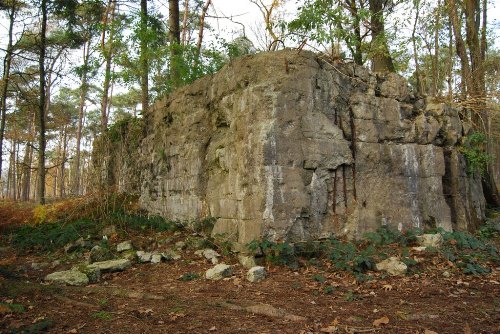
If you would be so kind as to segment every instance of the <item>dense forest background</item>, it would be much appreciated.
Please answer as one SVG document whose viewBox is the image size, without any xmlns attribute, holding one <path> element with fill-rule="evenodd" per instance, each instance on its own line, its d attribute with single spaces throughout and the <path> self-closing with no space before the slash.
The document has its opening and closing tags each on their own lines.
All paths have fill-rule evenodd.
<svg viewBox="0 0 500 334">
<path fill-rule="evenodd" d="M 473 127 L 471 134 L 463 143 L 465 155 L 474 172 L 482 175 L 488 202 L 499 205 L 494 177 L 498 172 L 499 143 L 500 49 L 494 43 L 499 26 L 490 16 L 495 3 L 487 0 L 270 0 L 237 0 L 258 8 L 258 26 L 246 27 L 238 21 L 238 15 L 226 16 L 213 5 L 219 0 L 36 0 L 0 0 L 2 27 L 8 37 L 0 42 L 2 61 L 0 135 L 0 192 L 2 197 L 17 200 L 35 200 L 42 204 L 48 199 L 84 195 L 95 190 L 88 178 L 93 140 L 121 123 L 146 113 L 155 100 L 199 78 L 217 71 L 234 57 L 261 51 L 274 51 L 287 47 L 319 51 L 332 61 L 353 62 L 379 72 L 397 72 L 407 77 L 415 93 L 436 100 L 449 102 L 460 108 L 464 119 L 469 120 Z M 237 37 L 219 34 L 213 23 L 242 25 Z"/>
</svg>

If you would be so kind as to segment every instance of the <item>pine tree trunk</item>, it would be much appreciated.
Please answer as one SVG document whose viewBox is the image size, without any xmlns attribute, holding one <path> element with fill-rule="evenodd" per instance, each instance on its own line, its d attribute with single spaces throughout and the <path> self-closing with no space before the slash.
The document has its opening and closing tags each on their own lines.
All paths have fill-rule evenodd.
<svg viewBox="0 0 500 334">
<path fill-rule="evenodd" d="M 46 131 L 45 127 L 46 89 L 46 82 L 45 77 L 46 73 L 45 68 L 46 39 L 47 19 L 47 0 L 41 0 L 41 7 L 42 17 L 41 24 L 40 47 L 39 63 L 40 91 L 38 111 L 38 128 L 39 132 L 38 145 L 38 178 L 37 197 L 39 204 L 45 204 L 45 167 Z"/>
<path fill-rule="evenodd" d="M 2 168 L 3 152 L 3 145 L 5 129 L 6 121 L 7 102 L 7 98 L 10 75 L 11 62 L 12 58 L 13 46 L 13 31 L 16 9 L 16 0 L 12 1 L 8 16 L 9 16 L 9 21 L 8 40 L 5 58 L 4 57 L 3 72 L 2 81 L 3 81 L 1 98 L 0 105 L 0 172 L 0 181 L 1 179 Z"/>
<path fill-rule="evenodd" d="M 148 17 L 147 0 L 141 0 L 141 21 L 140 26 L 141 30 L 140 43 L 140 57 L 141 79 L 141 92 L 142 112 L 147 113 L 149 106 L 149 85 L 148 78 L 149 74 L 148 49 Z"/>
<path fill-rule="evenodd" d="M 65 195 L 65 164 L 67 153 L 67 126 L 65 125 L 63 129 L 63 137 L 62 154 L 60 166 L 60 170 L 59 175 L 60 175 L 59 188 L 59 197 L 64 199 Z"/>
<path fill-rule="evenodd" d="M 76 148 L 74 163 L 74 169 L 75 173 L 73 175 L 74 179 L 72 181 L 72 194 L 76 196 L 80 195 L 79 182 L 80 175 L 79 171 L 80 167 L 81 142 L 83 126 L 84 115 L 85 107 L 85 103 L 87 99 L 88 87 L 88 82 L 87 78 L 88 72 L 88 65 L 90 54 L 90 37 L 86 42 L 84 46 L 83 55 L 83 69 L 81 81 L 80 95 L 79 110 L 78 122 L 76 144 Z"/>
<path fill-rule="evenodd" d="M 107 131 L 108 121 L 108 97 L 111 79 L 111 71 L 113 51 L 113 47 L 114 31 L 113 24 L 115 15 L 116 5 L 116 0 L 110 0 L 106 11 L 105 18 L 105 22 L 108 22 L 108 15 L 111 15 L 108 25 L 111 26 L 108 40 L 105 44 L 105 35 L 106 27 L 104 27 L 103 31 L 101 48 L 102 47 L 105 60 L 105 71 L 103 87 L 103 93 L 101 103 L 101 134 L 103 134 Z"/>
<path fill-rule="evenodd" d="M 169 31 L 170 53 L 170 77 L 172 82 L 172 86 L 176 88 L 180 86 L 181 80 L 179 71 L 178 58 L 180 54 L 179 51 L 180 38 L 179 7 L 179 0 L 169 0 Z"/>
</svg>

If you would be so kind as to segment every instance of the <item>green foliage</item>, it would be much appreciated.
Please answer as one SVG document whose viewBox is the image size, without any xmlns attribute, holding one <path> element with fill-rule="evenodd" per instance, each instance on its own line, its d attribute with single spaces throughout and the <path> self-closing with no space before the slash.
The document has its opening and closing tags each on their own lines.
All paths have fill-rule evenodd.
<svg viewBox="0 0 500 334">
<path fill-rule="evenodd" d="M 480 226 L 477 232 L 479 237 L 483 239 L 492 239 L 497 237 L 500 236 L 500 220 L 491 220 L 489 221 L 488 221 L 484 224 Z"/>
<path fill-rule="evenodd" d="M 475 250 L 482 250 L 486 247 L 485 243 L 481 240 L 470 234 L 466 232 L 458 231 L 452 232 L 445 232 L 441 234 L 443 234 L 443 238 L 446 242 L 454 244 L 457 249 L 460 250 L 470 249 Z"/>
<path fill-rule="evenodd" d="M 248 244 L 248 248 L 252 251 L 257 253 L 260 252 L 265 255 L 265 260 L 269 263 L 276 265 L 296 266 L 296 258 L 293 246 L 286 242 L 278 243 L 267 240 L 259 241 L 255 240 Z"/>
<path fill-rule="evenodd" d="M 375 247 L 371 246 L 371 245 L 364 249 L 358 249 L 354 243 L 341 241 L 336 239 L 330 239 L 330 259 L 336 268 L 353 273 L 363 273 L 374 268 L 375 266 L 375 261 L 374 257 L 376 253 Z"/>
<path fill-rule="evenodd" d="M 133 148 L 137 147 L 141 140 L 144 136 L 144 119 L 135 117 L 128 115 L 118 120 L 114 124 L 110 126 L 106 135 L 112 143 L 119 142 L 126 143 L 128 148 Z"/>
<path fill-rule="evenodd" d="M 353 301 L 357 301 L 362 299 L 362 296 L 361 296 L 355 292 L 351 290 L 348 290 L 344 295 L 344 300 L 351 302 Z"/>
<path fill-rule="evenodd" d="M 323 292 L 326 294 L 332 294 L 335 290 L 335 288 L 333 286 L 329 285 L 330 286 L 326 286 L 323 288 Z"/>
<path fill-rule="evenodd" d="M 444 232 L 443 236 L 445 243 L 440 250 L 441 255 L 445 258 L 454 263 L 466 274 L 470 274 L 477 275 L 489 273 L 492 270 L 487 266 L 489 262 L 495 265 L 500 264 L 500 257 L 497 248 L 488 242 L 481 235 L 485 233 L 478 232 L 478 238 L 466 232 L 455 231 L 457 232 Z"/>
<path fill-rule="evenodd" d="M 11 303 L 0 302 L 0 308 L 7 308 L 13 313 L 23 313 L 26 311 L 23 305 L 19 304 Z"/>
<path fill-rule="evenodd" d="M 211 233 L 217 220 L 216 218 L 212 217 L 207 217 L 207 218 L 200 220 L 195 221 L 191 224 L 194 231 L 198 233 L 202 233 L 204 235 L 211 235 Z"/>
<path fill-rule="evenodd" d="M 488 165 L 493 161 L 493 156 L 485 151 L 485 147 L 487 143 L 487 138 L 485 134 L 478 132 L 476 132 L 469 135 L 461 147 L 460 150 L 464 157 L 467 163 L 467 169 L 468 173 L 473 174 L 478 173 L 476 174 L 483 175 L 486 170 Z"/>
<path fill-rule="evenodd" d="M 376 232 L 366 232 L 363 236 L 368 242 L 375 246 L 381 246 L 388 245 L 396 243 L 402 246 L 406 246 L 411 244 L 416 241 L 416 236 L 422 233 L 422 231 L 417 229 L 410 229 L 402 233 L 397 230 L 391 228 L 387 226 L 382 226 L 377 229 Z"/>
<path fill-rule="evenodd" d="M 196 273 L 189 272 L 184 274 L 178 279 L 181 281 L 185 281 L 183 282 L 195 280 L 199 278 L 200 276 L 200 275 Z"/>
<path fill-rule="evenodd" d="M 326 278 L 322 275 L 318 274 L 316 274 L 313 276 L 313 280 L 320 283 L 324 283 L 326 282 Z"/>
<path fill-rule="evenodd" d="M 152 216 L 133 214 L 127 214 L 122 212 L 118 212 L 111 216 L 112 221 L 116 222 L 116 223 L 124 228 L 130 228 L 134 230 L 141 231 L 145 231 L 149 230 L 158 232 L 169 231 L 175 231 L 183 229 L 183 225 L 179 223 L 167 220 L 165 218 L 158 216 Z"/>
<path fill-rule="evenodd" d="M 23 225 L 14 231 L 12 238 L 12 245 L 21 251 L 25 251 L 31 249 L 49 251 L 60 248 L 67 244 L 67 243 L 75 241 L 81 237 L 85 237 L 88 235 L 95 234 L 97 226 L 93 221 L 87 220 L 79 220 L 75 222 L 66 224 L 56 223 L 48 223 L 35 226 L 31 225 Z"/>
<path fill-rule="evenodd" d="M 97 311 L 90 314 L 92 318 L 103 320 L 109 321 L 107 320 L 112 320 L 113 318 L 111 314 L 105 311 L 100 310 L 102 311 Z"/>
</svg>

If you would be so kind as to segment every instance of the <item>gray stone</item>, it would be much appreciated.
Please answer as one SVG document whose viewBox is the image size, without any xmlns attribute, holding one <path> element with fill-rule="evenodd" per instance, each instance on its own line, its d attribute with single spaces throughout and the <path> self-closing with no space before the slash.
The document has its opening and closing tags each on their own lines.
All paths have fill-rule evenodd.
<svg viewBox="0 0 500 334">
<path fill-rule="evenodd" d="M 89 283 L 95 283 L 99 282 L 101 275 L 101 271 L 98 267 L 92 266 L 87 265 L 89 264 L 80 264 L 73 267 L 72 270 L 78 271 L 85 274 L 88 278 L 89 279 Z"/>
<path fill-rule="evenodd" d="M 89 284 L 89 278 L 85 274 L 75 270 L 69 270 L 67 271 L 63 271 L 55 272 L 50 274 L 45 277 L 45 281 L 61 284 L 75 286 L 83 286 Z"/>
<path fill-rule="evenodd" d="M 163 257 L 162 254 L 152 254 L 151 259 L 151 261 L 150 262 L 154 264 L 161 263 Z"/>
<path fill-rule="evenodd" d="M 396 257 L 391 257 L 389 258 L 376 264 L 376 269 L 379 271 L 384 271 L 393 276 L 403 275 L 406 274 L 407 270 L 407 265 L 401 261 Z"/>
<path fill-rule="evenodd" d="M 210 261 L 214 264 L 216 264 L 218 263 L 218 259 L 220 256 L 221 255 L 214 250 L 212 249 L 204 249 L 202 253 L 205 258 Z"/>
<path fill-rule="evenodd" d="M 132 242 L 129 239 L 128 241 L 124 241 L 118 244 L 117 247 L 117 252 L 123 252 L 128 250 L 132 250 L 133 248 Z"/>
<path fill-rule="evenodd" d="M 417 241 L 420 246 L 425 247 L 430 247 L 439 248 L 442 244 L 444 240 L 442 235 L 439 233 L 435 234 L 424 234 L 420 236 L 417 236 Z"/>
<path fill-rule="evenodd" d="M 250 282 L 259 282 L 265 279 L 266 275 L 266 271 L 264 267 L 260 266 L 256 266 L 248 270 L 247 275 L 247 280 Z"/>
<path fill-rule="evenodd" d="M 42 270 L 47 268 L 51 265 L 50 264 L 46 262 L 42 262 L 38 263 L 37 262 L 33 262 L 32 264 L 31 262 L 31 268 L 35 270 Z"/>
<path fill-rule="evenodd" d="M 205 274 L 206 279 L 213 280 L 220 280 L 226 277 L 230 277 L 232 274 L 232 267 L 228 265 L 221 263 L 212 268 L 207 270 Z"/>
<path fill-rule="evenodd" d="M 138 262 L 140 263 L 144 263 L 151 262 L 152 254 L 151 252 L 139 251 L 136 252 Z"/>
<path fill-rule="evenodd" d="M 184 241 L 179 241 L 175 243 L 175 247 L 177 250 L 181 250 L 185 249 L 187 245 L 186 244 Z"/>
<path fill-rule="evenodd" d="M 90 248 L 90 242 L 84 240 L 83 237 L 82 237 L 77 240 L 69 243 L 64 246 L 64 249 L 66 253 L 70 253 L 80 249 Z"/>
<path fill-rule="evenodd" d="M 180 255 L 174 251 L 169 249 L 161 253 L 162 256 L 165 261 L 170 261 L 175 260 L 173 261 L 181 259 L 181 255 Z"/>
<path fill-rule="evenodd" d="M 238 259 L 239 263 L 245 268 L 248 269 L 252 269 L 250 268 L 256 267 L 256 262 L 254 256 L 240 255 L 239 254 Z"/>
<path fill-rule="evenodd" d="M 100 262 L 114 259 L 115 258 L 112 252 L 107 248 L 96 245 L 91 250 L 89 256 L 89 263 Z"/>
<path fill-rule="evenodd" d="M 131 263 L 129 260 L 125 259 L 119 259 L 115 260 L 112 260 L 100 262 L 96 262 L 89 265 L 87 266 L 93 268 L 97 268 L 102 272 L 100 273 L 111 272 L 122 271 L 131 267 Z"/>
<path fill-rule="evenodd" d="M 181 221 L 192 221 L 209 217 L 218 217 L 211 235 L 222 235 L 234 244 L 244 245 L 259 239 L 302 241 L 338 235 L 357 237 L 385 225 L 393 229 L 425 228 L 425 222 L 434 222 L 437 228 L 466 230 L 483 220 L 486 208 L 480 179 L 467 174 L 459 146 L 461 136 L 470 128 L 457 117 L 458 110 L 410 95 L 405 79 L 395 74 L 375 74 L 352 64 L 323 65 L 324 61 L 314 53 L 285 50 L 235 59 L 215 75 L 206 77 L 159 100 L 142 119 L 123 125 L 121 141 L 103 139 L 95 144 L 93 165 L 95 169 L 93 184 L 105 186 L 114 185 L 116 189 L 138 195 L 141 207 L 150 213 Z M 287 72 L 283 67 L 283 58 L 290 64 Z M 181 242 L 176 248 L 185 248 Z"/>
</svg>

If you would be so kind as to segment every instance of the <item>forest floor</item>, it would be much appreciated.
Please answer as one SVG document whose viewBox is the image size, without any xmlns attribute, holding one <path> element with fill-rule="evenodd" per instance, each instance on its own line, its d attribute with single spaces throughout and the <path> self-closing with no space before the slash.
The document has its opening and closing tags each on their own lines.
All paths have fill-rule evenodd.
<svg viewBox="0 0 500 334">
<path fill-rule="evenodd" d="M 6 235 L 0 241 L 0 333 L 260 333 L 412 333 L 416 334 L 451 333 L 500 333 L 500 268 L 497 263 L 490 263 L 489 272 L 478 275 L 467 275 L 455 264 L 432 252 L 409 251 L 408 257 L 418 260 L 418 268 L 403 276 L 394 277 L 378 272 L 371 272 L 368 280 L 357 280 L 352 273 L 339 270 L 329 260 L 299 258 L 294 267 L 266 264 L 267 278 L 259 283 L 252 283 L 246 280 L 247 270 L 239 265 L 236 255 L 223 255 L 220 261 L 233 266 L 233 275 L 223 280 L 211 281 L 204 278 L 205 271 L 214 265 L 194 253 L 194 249 L 185 249 L 180 252 L 182 259 L 170 262 L 137 264 L 122 272 L 103 274 L 99 283 L 78 287 L 54 285 L 44 282 L 44 277 L 51 272 L 70 269 L 74 264 L 84 262 L 86 251 L 67 255 L 61 248 L 47 253 L 34 250 L 21 252 L 13 247 Z M 153 238 L 168 237 L 174 243 L 192 236 L 189 232 L 128 232 L 109 242 L 114 245 L 125 238 L 136 245 L 145 244 Z"/>
</svg>

